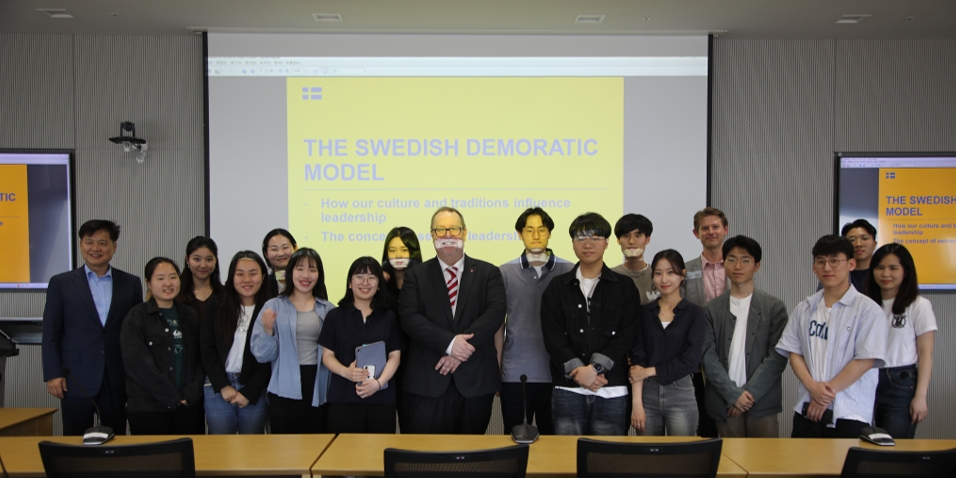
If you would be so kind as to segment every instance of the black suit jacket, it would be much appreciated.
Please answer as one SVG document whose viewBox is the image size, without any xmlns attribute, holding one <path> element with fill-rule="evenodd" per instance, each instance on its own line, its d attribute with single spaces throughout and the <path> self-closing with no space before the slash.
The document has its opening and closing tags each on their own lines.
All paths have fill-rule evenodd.
<svg viewBox="0 0 956 478">
<path fill-rule="evenodd" d="M 436 257 L 407 271 L 399 300 L 400 323 L 410 339 L 407 357 L 402 357 L 405 367 L 404 390 L 420 396 L 437 397 L 444 393 L 452 381 L 462 395 L 469 398 L 495 393 L 500 388 L 500 373 L 493 336 L 503 323 L 506 309 L 506 295 L 499 269 L 492 264 L 465 256 L 464 268 L 460 275 L 456 314 L 453 318 L 441 263 Z M 460 365 L 453 374 L 442 375 L 434 368 L 451 342 L 457 334 L 475 334 L 469 341 L 476 349 L 472 356 Z"/>
<path fill-rule="evenodd" d="M 204 317 L 200 319 L 200 348 L 203 366 L 215 392 L 219 393 L 225 387 L 231 385 L 225 367 L 228 356 L 234 341 L 234 334 L 224 338 L 217 318 L 223 299 L 221 295 L 211 299 L 207 304 Z M 263 391 L 267 387 L 271 377 L 271 366 L 267 364 L 260 364 L 253 355 L 249 344 L 255 320 L 264 305 L 259 303 L 255 308 L 246 334 L 242 365 L 238 382 L 243 385 L 241 393 L 252 404 L 256 404 Z"/>
<path fill-rule="evenodd" d="M 108 375 L 112 390 L 126 396 L 126 377 L 120 346 L 120 334 L 125 317 L 134 306 L 143 303 L 142 285 L 139 278 L 116 268 L 112 268 L 113 293 L 105 327 L 100 321 L 84 269 L 80 267 L 71 271 L 56 275 L 50 280 L 43 317 L 42 330 L 43 381 L 64 377 L 63 368 L 68 367 L 75 378 L 86 391 L 93 395 L 99 392 L 105 370 Z M 73 381 L 68 379 L 66 397 L 83 397 L 82 393 Z"/>
</svg>

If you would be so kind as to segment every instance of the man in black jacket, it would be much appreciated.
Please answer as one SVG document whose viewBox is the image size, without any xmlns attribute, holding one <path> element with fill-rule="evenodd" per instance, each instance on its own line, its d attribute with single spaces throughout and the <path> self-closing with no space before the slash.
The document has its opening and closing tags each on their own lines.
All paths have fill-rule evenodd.
<svg viewBox="0 0 956 478">
<path fill-rule="evenodd" d="M 604 264 L 603 255 L 607 248 L 612 226 L 597 213 L 586 213 L 573 220 L 569 230 L 575 254 L 579 261 L 572 271 L 554 278 L 542 296 L 541 325 L 546 348 L 550 356 L 550 365 L 553 384 L 552 407 L 555 430 L 558 435 L 626 435 L 629 385 L 626 354 L 637 338 L 640 296 L 632 280 L 612 271 Z"/>
</svg>

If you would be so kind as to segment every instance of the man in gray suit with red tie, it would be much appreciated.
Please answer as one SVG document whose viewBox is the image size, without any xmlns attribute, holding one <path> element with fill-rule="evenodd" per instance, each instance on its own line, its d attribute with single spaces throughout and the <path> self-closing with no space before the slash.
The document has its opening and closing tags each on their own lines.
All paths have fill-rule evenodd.
<svg viewBox="0 0 956 478">
<path fill-rule="evenodd" d="M 399 300 L 400 323 L 410 338 L 408 353 L 402 357 L 406 369 L 403 386 L 406 395 L 408 426 L 402 433 L 484 434 L 490 421 L 493 399 L 501 384 L 494 335 L 503 323 L 506 309 L 506 296 L 500 271 L 494 265 L 464 255 L 463 249 L 467 231 L 462 215 L 454 208 L 442 207 L 433 214 L 430 229 L 437 257 L 407 271 Z"/>
<path fill-rule="evenodd" d="M 90 394 L 102 413 L 101 420 L 104 425 L 112 428 L 116 434 L 126 434 L 126 402 L 125 375 L 119 341 L 122 323 L 131 307 L 143 302 L 142 286 L 139 278 L 110 266 L 120 231 L 120 227 L 111 221 L 91 220 L 81 226 L 78 233 L 84 266 L 55 276 L 50 280 L 43 317 L 42 353 L 43 361 L 43 379 L 50 394 L 60 399 L 64 435 L 82 435 L 86 429 L 94 425 L 94 406 L 81 390 Z"/>
</svg>

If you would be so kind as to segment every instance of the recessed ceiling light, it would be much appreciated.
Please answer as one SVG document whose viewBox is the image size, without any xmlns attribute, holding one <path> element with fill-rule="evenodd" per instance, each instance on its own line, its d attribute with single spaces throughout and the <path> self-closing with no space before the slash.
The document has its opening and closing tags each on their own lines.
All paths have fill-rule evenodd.
<svg viewBox="0 0 956 478">
<path fill-rule="evenodd" d="M 47 8 L 39 8 L 35 11 L 48 14 L 49 18 L 62 19 L 70 19 L 75 17 L 65 9 Z"/>
<path fill-rule="evenodd" d="M 580 23 L 599 24 L 603 22 L 607 15 L 577 15 L 576 19 L 575 19 L 574 23 Z"/>
<path fill-rule="evenodd" d="M 841 24 L 855 24 L 859 23 L 873 15 L 867 14 L 845 14 L 838 20 L 834 23 Z"/>
<path fill-rule="evenodd" d="M 343 18 L 341 14 L 337 13 L 312 13 L 313 18 L 317 22 L 342 22 Z"/>
</svg>

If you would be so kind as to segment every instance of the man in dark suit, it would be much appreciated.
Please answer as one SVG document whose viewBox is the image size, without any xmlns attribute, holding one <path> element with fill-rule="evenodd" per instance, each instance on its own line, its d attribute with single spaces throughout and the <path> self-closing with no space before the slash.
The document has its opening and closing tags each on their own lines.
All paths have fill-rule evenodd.
<svg viewBox="0 0 956 478">
<path fill-rule="evenodd" d="M 455 208 L 442 207 L 432 216 L 431 234 L 434 241 L 437 257 L 407 271 L 399 301 L 400 323 L 410 338 L 408 353 L 402 358 L 406 365 L 404 388 L 407 402 L 408 428 L 402 433 L 437 433 L 484 434 L 490 421 L 494 396 L 500 386 L 500 373 L 493 336 L 503 323 L 506 307 L 506 297 L 501 274 L 494 265 L 464 255 L 463 248 L 467 235 L 464 219 Z"/>
<path fill-rule="evenodd" d="M 90 220 L 79 228 L 80 250 L 85 263 L 83 267 L 54 276 L 49 282 L 43 319 L 42 353 L 43 359 L 43 378 L 50 394 L 61 399 L 63 435 L 82 435 L 86 429 L 94 425 L 94 407 L 81 391 L 80 386 L 88 392 L 99 407 L 103 424 L 112 428 L 116 434 L 126 434 L 126 407 L 125 372 L 123 365 L 119 339 L 122 323 L 130 309 L 144 300 L 140 278 L 109 266 L 115 251 L 120 229 L 114 222 L 102 220 Z M 65 368 L 69 369 L 73 378 L 66 377 Z"/>
</svg>

